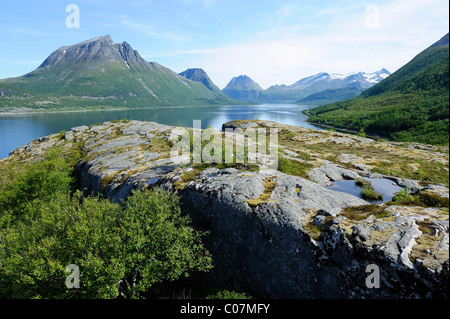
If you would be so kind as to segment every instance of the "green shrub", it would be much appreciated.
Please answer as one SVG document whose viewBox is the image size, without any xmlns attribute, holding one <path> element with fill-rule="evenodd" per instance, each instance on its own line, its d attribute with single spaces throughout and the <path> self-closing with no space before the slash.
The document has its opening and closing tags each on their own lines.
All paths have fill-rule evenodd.
<svg viewBox="0 0 450 319">
<path fill-rule="evenodd" d="M 81 192 L 76 192 L 72 197 L 60 191 L 46 202 L 36 201 L 27 207 L 29 217 L 0 229 L 1 242 L 0 247 L 0 297 L 5 298 L 115 298 L 120 296 L 126 298 L 138 298 L 155 284 L 164 281 L 170 281 L 187 276 L 191 270 L 208 271 L 211 267 L 211 257 L 202 245 L 200 235 L 189 226 L 189 219 L 181 214 L 178 198 L 171 193 L 158 190 L 150 192 L 135 192 L 123 206 L 95 198 L 88 197 L 80 201 Z M 65 267 L 70 264 L 76 264 L 80 269 L 80 289 L 67 289 L 65 285 Z"/>
<path fill-rule="evenodd" d="M 409 189 L 406 188 L 396 193 L 392 198 L 392 202 L 402 205 L 418 205 L 419 203 L 418 197 L 411 194 L 410 193 Z"/>
<path fill-rule="evenodd" d="M 449 207 L 449 198 L 439 196 L 439 195 L 430 192 L 424 191 L 426 192 L 421 192 L 419 195 L 420 200 L 425 204 L 425 206 L 442 208 Z"/>
<path fill-rule="evenodd" d="M 205 297 L 205 299 L 251 299 L 251 297 L 249 297 L 244 293 L 239 293 L 234 291 L 226 290 L 219 290 Z"/>
<path fill-rule="evenodd" d="M 13 163 L 0 168 L 0 298 L 115 298 L 120 296 L 126 298 L 140 298 L 156 283 L 165 282 L 188 276 L 191 271 L 208 271 L 211 267 L 211 256 L 201 243 L 201 235 L 191 227 L 189 218 L 181 214 L 179 198 L 173 194 L 158 189 L 150 192 L 136 191 L 123 206 L 96 197 L 83 197 L 79 190 L 75 190 L 74 167 L 81 154 L 76 148 L 70 151 L 63 152 L 58 148 L 47 153 L 44 160 L 26 164 Z M 80 289 L 68 289 L 64 283 L 68 274 L 65 270 L 70 263 L 80 267 Z"/>
<path fill-rule="evenodd" d="M 392 198 L 392 202 L 396 204 L 405 205 L 409 205 L 429 207 L 445 208 L 449 208 L 449 199 L 438 195 L 431 192 L 424 191 L 419 194 L 413 194 L 415 195 L 409 194 L 409 189 L 404 189 L 399 192 Z"/>
<path fill-rule="evenodd" d="M 74 169 L 75 165 L 80 159 L 82 155 L 80 150 L 75 146 L 71 151 L 63 151 L 59 148 L 52 149 L 46 153 L 44 159 L 36 162 L 23 164 L 13 163 L 5 166 L 0 169 L 0 206 L 5 211 L 13 211 L 16 217 L 20 215 L 27 205 L 34 201 L 45 201 L 52 197 L 54 193 L 61 191 L 67 193 L 71 191 L 76 184 L 76 180 L 74 176 Z"/>
</svg>

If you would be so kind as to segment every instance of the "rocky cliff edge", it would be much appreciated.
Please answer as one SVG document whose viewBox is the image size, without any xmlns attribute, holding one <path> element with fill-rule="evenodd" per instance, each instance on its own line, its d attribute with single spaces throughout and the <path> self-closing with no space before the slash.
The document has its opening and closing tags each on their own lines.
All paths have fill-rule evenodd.
<svg viewBox="0 0 450 319">
<path fill-rule="evenodd" d="M 84 157 L 77 167 L 80 183 L 86 194 L 102 195 L 119 202 L 125 200 L 134 189 L 158 187 L 176 192 L 181 196 L 183 211 L 189 214 L 195 227 L 209 232 L 203 240 L 214 257 L 214 268 L 206 277 L 198 278 L 199 284 L 226 285 L 265 298 L 448 298 L 449 263 L 448 216 L 448 181 L 435 180 L 441 175 L 448 175 L 448 151 L 425 145 L 384 142 L 335 132 L 314 130 L 265 121 L 235 121 L 224 124 L 223 128 L 277 128 L 280 157 L 287 166 L 277 169 L 260 169 L 256 165 L 180 164 L 169 155 L 175 141 L 172 134 L 174 127 L 151 122 L 129 121 L 115 121 L 97 125 L 76 127 L 68 131 L 40 138 L 11 152 L 10 156 L 0 162 L 37 161 L 52 147 L 70 148 L 77 145 L 83 148 Z M 407 205 L 394 202 L 372 204 L 362 198 L 325 188 L 338 180 L 354 180 L 361 178 L 387 178 L 413 196 L 434 199 Z M 430 177 L 420 173 L 428 169 Z"/>
</svg>

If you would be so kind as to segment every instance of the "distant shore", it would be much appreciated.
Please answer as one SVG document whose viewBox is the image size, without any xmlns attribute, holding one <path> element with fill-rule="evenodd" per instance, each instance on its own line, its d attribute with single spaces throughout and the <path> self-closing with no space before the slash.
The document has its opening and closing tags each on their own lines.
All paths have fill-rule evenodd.
<svg viewBox="0 0 450 319">
<path fill-rule="evenodd" d="M 205 107 L 211 107 L 211 105 L 197 106 L 188 106 L 161 106 L 139 107 L 134 108 L 126 107 L 91 107 L 83 109 L 81 108 L 71 108 L 63 109 L 59 108 L 51 109 L 34 109 L 22 107 L 23 108 L 15 108 L 9 109 L 5 111 L 0 109 L 0 116 L 7 115 L 18 115 L 31 114 L 54 113 L 69 113 L 78 112 L 113 111 L 117 111 L 136 110 L 149 109 L 170 108 Z"/>
<path fill-rule="evenodd" d="M 352 134 L 356 135 L 360 133 L 357 131 L 340 128 L 324 124 L 312 122 L 306 120 L 306 122 L 312 125 L 321 127 L 331 129 L 344 133 Z M 376 140 L 379 140 L 383 137 L 375 135 L 366 133 L 364 137 Z"/>
</svg>

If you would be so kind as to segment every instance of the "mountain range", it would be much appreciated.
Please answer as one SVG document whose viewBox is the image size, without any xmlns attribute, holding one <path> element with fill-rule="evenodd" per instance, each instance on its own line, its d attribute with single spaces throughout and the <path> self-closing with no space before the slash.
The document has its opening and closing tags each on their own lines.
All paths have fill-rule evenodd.
<svg viewBox="0 0 450 319">
<path fill-rule="evenodd" d="M 434 144 L 449 144 L 449 33 L 417 55 L 412 60 L 385 79 L 365 91 L 358 97 L 314 108 L 307 111 L 310 116 L 309 121 L 357 131 L 361 130 L 395 139 L 399 141 L 413 141 Z"/>
<path fill-rule="evenodd" d="M 234 104 L 238 103 L 223 93 L 216 87 L 205 73 L 203 77 L 208 79 L 208 83 L 199 82 L 191 76 L 192 80 L 173 71 L 155 62 L 147 62 L 127 42 L 119 43 L 114 43 L 109 34 L 73 45 L 61 47 L 55 51 L 35 70 L 20 77 L 0 80 L 0 108 L 9 108 L 20 107 L 48 109 L 74 107 L 96 107 L 100 106 L 143 107 L 179 105 L 203 105 Z"/>
<path fill-rule="evenodd" d="M 336 101 L 357 96 L 366 89 L 381 81 L 390 75 L 390 72 L 383 68 L 382 70 L 372 73 L 358 72 L 360 73 L 351 73 L 346 75 L 321 72 L 317 74 L 303 78 L 291 85 L 274 85 L 264 90 L 255 82 L 249 77 L 245 75 L 233 78 L 223 90 L 227 95 L 235 99 L 248 102 L 259 103 L 281 103 L 286 102 L 290 103 L 317 104 Z"/>
</svg>

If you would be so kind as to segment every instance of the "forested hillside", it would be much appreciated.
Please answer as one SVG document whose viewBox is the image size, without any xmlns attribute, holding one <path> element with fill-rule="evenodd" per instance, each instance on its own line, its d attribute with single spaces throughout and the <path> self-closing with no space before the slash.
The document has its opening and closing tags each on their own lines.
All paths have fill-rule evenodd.
<svg viewBox="0 0 450 319">
<path fill-rule="evenodd" d="M 308 111 L 309 121 L 316 123 L 322 123 L 336 127 L 368 132 L 391 138 L 400 141 L 411 141 L 435 144 L 448 144 L 449 138 L 448 132 L 449 126 L 449 44 L 448 34 L 418 55 L 408 63 L 381 82 L 365 91 L 359 97 L 315 108 Z"/>
</svg>

